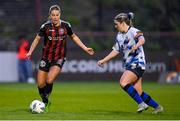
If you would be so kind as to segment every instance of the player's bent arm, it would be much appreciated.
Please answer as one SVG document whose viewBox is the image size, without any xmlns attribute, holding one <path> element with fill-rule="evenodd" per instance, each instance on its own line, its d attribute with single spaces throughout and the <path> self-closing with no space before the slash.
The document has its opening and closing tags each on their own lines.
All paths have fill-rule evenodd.
<svg viewBox="0 0 180 121">
<path fill-rule="evenodd" d="M 145 43 L 145 38 L 142 36 L 141 35 L 138 39 L 138 43 L 132 47 L 132 51 L 136 50 L 137 49 Z"/>
<path fill-rule="evenodd" d="M 116 57 L 119 53 L 117 51 L 113 50 L 105 57 L 105 58 L 99 61 L 98 60 L 98 65 L 100 65 L 100 66 L 106 63 L 112 59 L 112 58 Z"/>
<path fill-rule="evenodd" d="M 32 44 L 31 45 L 30 49 L 26 56 L 29 58 L 38 44 L 41 38 L 39 35 L 36 35 L 36 36 Z"/>
<path fill-rule="evenodd" d="M 74 34 L 70 36 L 72 40 L 86 52 L 91 55 L 95 54 L 94 53 L 93 49 L 91 48 L 86 47 L 82 42 L 79 37 L 75 34 Z"/>
</svg>

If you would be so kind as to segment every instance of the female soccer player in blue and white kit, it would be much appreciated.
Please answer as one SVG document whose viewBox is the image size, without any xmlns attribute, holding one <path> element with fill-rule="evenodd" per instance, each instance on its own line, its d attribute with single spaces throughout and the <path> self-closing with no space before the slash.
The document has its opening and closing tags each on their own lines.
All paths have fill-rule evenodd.
<svg viewBox="0 0 180 121">
<path fill-rule="evenodd" d="M 148 95 L 147 93 L 143 92 L 142 87 L 142 76 L 145 71 L 146 62 L 145 61 L 145 57 L 142 44 L 143 45 L 145 42 L 145 40 L 142 32 L 136 28 L 133 27 L 132 24 L 133 13 L 120 13 L 114 18 L 115 27 L 118 31 L 117 37 L 116 38 L 116 42 L 112 49 L 114 49 L 110 52 L 111 53 L 101 60 L 98 61 L 98 65 L 101 66 L 106 63 L 110 60 L 115 57 L 120 53 L 122 53 L 125 70 L 120 79 L 120 85 L 130 96 L 132 98 L 136 101 L 138 105 L 138 109 L 137 112 L 141 112 L 144 110 L 148 109 L 149 106 L 153 107 L 154 109 L 153 113 L 156 114 L 162 112 L 163 112 L 163 107 L 161 106 Z"/>
</svg>

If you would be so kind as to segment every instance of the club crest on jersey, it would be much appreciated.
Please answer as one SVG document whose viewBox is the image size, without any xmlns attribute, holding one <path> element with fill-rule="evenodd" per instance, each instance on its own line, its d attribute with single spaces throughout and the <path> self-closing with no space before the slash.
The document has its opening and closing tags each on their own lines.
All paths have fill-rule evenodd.
<svg viewBox="0 0 180 121">
<path fill-rule="evenodd" d="M 40 62 L 40 67 L 45 67 L 46 66 L 46 62 L 42 60 Z"/>
<path fill-rule="evenodd" d="M 61 35 L 64 34 L 64 29 L 62 27 L 59 31 L 59 32 Z"/>
</svg>

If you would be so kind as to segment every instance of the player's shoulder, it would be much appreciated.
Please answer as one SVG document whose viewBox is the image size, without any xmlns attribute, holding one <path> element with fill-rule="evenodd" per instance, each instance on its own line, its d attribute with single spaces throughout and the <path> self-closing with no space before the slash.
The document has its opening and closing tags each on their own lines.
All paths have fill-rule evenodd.
<svg viewBox="0 0 180 121">
<path fill-rule="evenodd" d="M 116 36 L 116 40 L 118 41 L 122 41 L 123 39 L 122 40 L 123 33 L 122 32 L 118 32 Z"/>
<path fill-rule="evenodd" d="M 132 27 L 131 26 L 130 31 L 133 35 L 139 34 L 137 33 L 142 33 L 142 31 L 134 27 Z"/>
<path fill-rule="evenodd" d="M 52 24 L 50 20 L 47 21 L 41 25 L 41 28 L 44 28 L 48 26 L 51 26 Z"/>
<path fill-rule="evenodd" d="M 62 20 L 61 21 L 61 25 L 62 25 L 66 26 L 71 27 L 71 26 L 70 22 Z"/>
<path fill-rule="evenodd" d="M 142 31 L 134 27 L 132 27 L 131 26 L 130 31 L 133 32 Z"/>
<path fill-rule="evenodd" d="M 118 38 L 123 34 L 120 32 L 118 32 L 116 36 L 116 38 Z"/>
</svg>

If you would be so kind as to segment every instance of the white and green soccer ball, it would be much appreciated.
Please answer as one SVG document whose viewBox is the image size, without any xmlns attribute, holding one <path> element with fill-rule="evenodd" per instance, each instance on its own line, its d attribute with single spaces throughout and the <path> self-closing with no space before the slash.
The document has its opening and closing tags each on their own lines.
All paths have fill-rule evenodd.
<svg viewBox="0 0 180 121">
<path fill-rule="evenodd" d="M 30 104 L 30 111 L 33 113 L 43 113 L 45 110 L 45 104 L 41 101 L 37 100 L 33 100 Z"/>
</svg>

